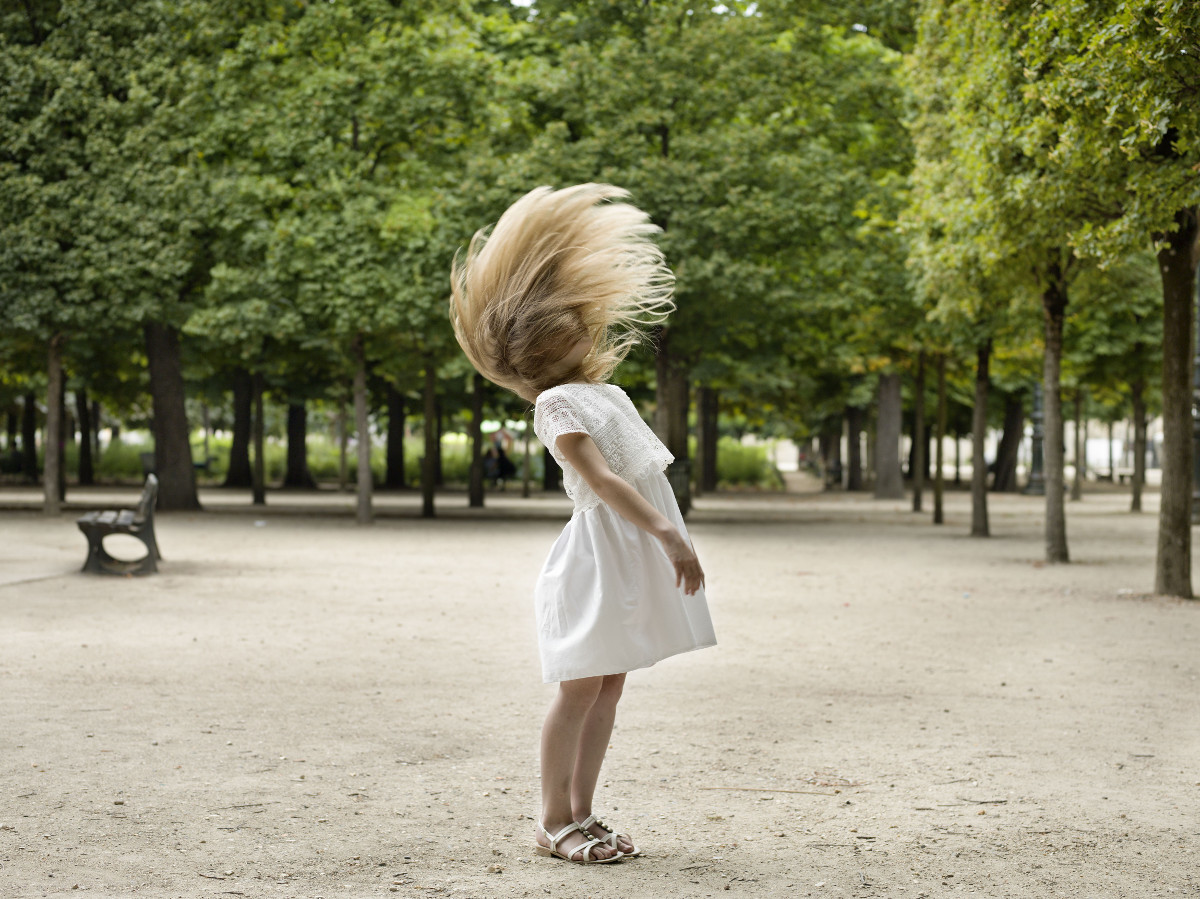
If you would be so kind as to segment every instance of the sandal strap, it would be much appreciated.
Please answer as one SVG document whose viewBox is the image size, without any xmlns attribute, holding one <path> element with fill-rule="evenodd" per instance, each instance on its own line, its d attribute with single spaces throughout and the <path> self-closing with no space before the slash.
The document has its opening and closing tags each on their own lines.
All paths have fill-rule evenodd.
<svg viewBox="0 0 1200 899">
<path fill-rule="evenodd" d="M 539 827 L 545 835 L 549 841 L 551 851 L 557 851 L 557 843 L 565 837 L 575 831 L 580 830 L 580 826 L 576 823 L 572 823 L 564 827 L 556 835 L 551 835 L 544 825 L 539 822 Z M 568 855 L 573 854 L 573 850 Z"/>
<path fill-rule="evenodd" d="M 601 841 L 591 836 L 588 842 L 577 846 L 573 849 L 567 852 L 567 856 L 569 860 L 577 852 L 582 849 L 584 862 L 591 862 L 591 850 L 596 846 L 601 844 Z"/>
<path fill-rule="evenodd" d="M 607 836 L 603 838 L 593 838 L 615 850 L 618 850 L 618 833 L 610 828 L 600 819 L 595 814 L 591 814 L 583 821 L 578 824 L 580 830 L 587 835 L 591 836 L 589 828 L 594 825 L 598 826 L 608 832 Z"/>
</svg>

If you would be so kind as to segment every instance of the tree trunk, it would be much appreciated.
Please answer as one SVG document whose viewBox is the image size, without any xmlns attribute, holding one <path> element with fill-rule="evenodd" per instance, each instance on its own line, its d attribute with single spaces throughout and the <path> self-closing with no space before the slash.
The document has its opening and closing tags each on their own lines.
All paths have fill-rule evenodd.
<svg viewBox="0 0 1200 899">
<path fill-rule="evenodd" d="M 472 415 L 469 431 L 471 446 L 471 459 L 469 473 L 469 508 L 482 508 L 484 504 L 483 437 L 482 426 L 485 386 L 484 378 L 476 372 L 472 381 L 471 409 Z"/>
<path fill-rule="evenodd" d="M 153 407 L 153 421 L 155 444 L 155 468 L 159 481 L 158 508 L 162 510 L 196 510 L 200 509 L 190 445 L 190 435 L 185 406 L 185 394 L 178 332 L 173 327 L 152 322 L 144 327 Z"/>
<path fill-rule="evenodd" d="M 847 407 L 845 411 L 847 426 L 847 466 L 846 487 L 847 491 L 861 491 L 863 487 L 861 436 L 863 425 L 864 412 L 861 408 Z"/>
<path fill-rule="evenodd" d="M 336 424 L 338 451 L 338 462 L 339 492 L 346 492 L 348 488 L 348 454 L 349 426 L 346 402 L 344 396 L 339 398 Z"/>
<path fill-rule="evenodd" d="M 972 517 L 971 536 L 982 537 L 990 536 L 987 505 L 987 467 L 985 455 L 985 444 L 987 424 L 987 404 L 989 385 L 989 368 L 991 345 L 990 340 L 977 349 L 977 361 L 972 428 Z"/>
<path fill-rule="evenodd" d="M 16 457 L 18 453 L 19 416 L 16 408 L 15 403 L 7 410 L 6 417 L 6 452 L 9 456 Z"/>
<path fill-rule="evenodd" d="M 82 388 L 75 391 L 76 409 L 80 432 L 80 438 L 78 464 L 78 481 L 81 486 L 90 486 L 95 484 L 93 452 L 93 430 L 95 426 L 92 421 L 90 405 L 88 401 L 86 389 Z"/>
<path fill-rule="evenodd" d="M 1074 438 L 1073 455 L 1073 462 L 1074 474 L 1070 491 L 1070 501 L 1078 501 L 1082 499 L 1082 492 L 1083 480 L 1086 474 L 1086 427 L 1083 421 L 1082 413 L 1083 403 L 1083 393 L 1082 388 L 1077 386 L 1074 393 L 1074 409 L 1073 434 Z"/>
<path fill-rule="evenodd" d="M 357 446 L 356 497 L 356 522 L 360 525 L 372 524 L 373 519 L 372 499 L 373 481 L 370 462 L 372 443 L 368 415 L 367 376 L 367 364 L 363 338 L 360 333 L 353 340 L 353 352 L 355 364 L 353 392 Z"/>
<path fill-rule="evenodd" d="M 1052 563 L 1065 563 L 1069 561 L 1065 516 L 1064 493 L 1064 472 L 1065 462 L 1060 375 L 1063 344 L 1063 327 L 1068 298 L 1064 279 L 1057 262 L 1050 266 L 1048 282 L 1042 296 L 1044 317 L 1044 432 L 1045 533 L 1046 561 Z"/>
<path fill-rule="evenodd" d="M 43 510 L 46 516 L 58 516 L 61 511 L 60 480 L 61 455 L 59 451 L 62 441 L 63 422 L 61 397 L 63 388 L 62 345 L 61 335 L 55 334 L 49 341 L 47 357 L 48 384 L 47 389 L 47 410 L 45 428 L 43 486 Z"/>
<path fill-rule="evenodd" d="M 301 400 L 288 403 L 287 424 L 287 454 L 285 475 L 283 486 L 307 489 L 316 489 L 316 483 L 309 469 L 307 461 L 307 409 L 305 401 Z"/>
<path fill-rule="evenodd" d="M 898 373 L 880 375 L 878 387 L 878 410 L 874 459 L 875 465 L 874 495 L 876 499 L 900 499 L 904 497 L 903 479 L 900 461 L 900 443 L 902 427 L 902 402 L 900 377 Z"/>
<path fill-rule="evenodd" d="M 385 487 L 392 489 L 398 489 L 406 486 L 405 469 L 405 422 L 406 412 L 404 395 L 389 383 L 387 391 L 388 425 L 386 441 L 386 464 Z"/>
<path fill-rule="evenodd" d="M 265 439 L 263 394 L 264 390 L 264 378 L 260 372 L 255 372 L 251 379 L 251 389 L 253 410 L 252 441 L 254 450 L 252 472 L 252 505 L 265 505 Z"/>
<path fill-rule="evenodd" d="M 241 488 L 251 487 L 253 482 L 250 459 L 250 451 L 252 416 L 252 393 L 251 376 L 245 368 L 239 367 L 233 371 L 232 388 L 233 424 L 230 454 L 226 476 L 223 486 Z"/>
<path fill-rule="evenodd" d="M 434 448 L 434 461 L 435 481 L 436 487 L 445 487 L 443 459 L 444 413 L 441 398 L 435 396 L 435 425 L 437 437 Z"/>
<path fill-rule="evenodd" d="M 94 444 L 93 449 L 93 458 L 98 462 L 101 455 L 101 450 L 99 433 L 102 426 L 103 421 L 100 403 L 94 399 L 91 403 L 91 410 L 90 419 L 92 426 L 93 440 Z"/>
<path fill-rule="evenodd" d="M 945 355 L 939 355 L 937 363 L 937 394 L 935 462 L 934 473 L 934 500 L 933 523 L 939 525 L 944 523 L 944 443 L 946 435 L 947 417 L 946 360 Z"/>
<path fill-rule="evenodd" d="M 835 419 L 827 421 L 820 432 L 818 443 L 823 477 L 823 490 L 829 490 L 840 488 L 842 471 L 841 458 L 841 442 L 843 423 L 842 416 Z"/>
<path fill-rule="evenodd" d="M 437 390 L 437 371 L 434 361 L 427 357 L 425 361 L 423 411 L 424 453 L 422 460 L 422 517 L 432 518 L 436 515 L 435 498 L 439 436 Z"/>
<path fill-rule="evenodd" d="M 1163 286 L 1162 416 L 1163 422 L 1162 476 L 1155 587 L 1155 593 L 1188 598 L 1193 598 L 1191 579 L 1191 527 L 1193 472 L 1192 374 L 1194 338 L 1193 304 L 1196 279 L 1198 216 L 1200 209 L 1192 207 L 1180 211 L 1176 216 L 1177 230 L 1162 236 L 1164 243 L 1157 255 Z"/>
<path fill-rule="evenodd" d="M 76 438 L 76 433 L 74 417 L 66 400 L 66 378 L 64 373 L 60 395 L 61 417 L 61 429 L 62 439 L 59 444 L 59 459 L 58 472 L 60 501 L 65 501 L 67 481 L 66 459 L 68 446 L 74 446 Z"/>
<path fill-rule="evenodd" d="M 676 500 L 682 513 L 686 515 L 691 507 L 690 477 L 677 474 L 682 470 L 685 474 L 689 472 L 688 423 L 688 414 L 690 402 L 690 385 L 685 367 L 670 354 L 668 332 L 663 331 L 657 350 L 656 357 L 656 395 L 657 405 L 655 417 L 656 432 L 668 450 L 675 457 L 668 475 L 673 471 L 677 473 L 671 480 Z"/>
<path fill-rule="evenodd" d="M 717 389 L 707 386 L 699 386 L 696 393 L 697 419 L 698 430 L 696 466 L 697 470 L 696 485 L 698 494 L 716 491 L 718 476 L 717 470 L 719 395 Z"/>
<path fill-rule="evenodd" d="M 38 472 L 36 442 L 37 428 L 37 416 L 36 397 L 33 392 L 28 392 L 23 397 L 21 450 L 22 454 L 22 471 L 27 481 L 32 484 L 38 483 Z"/>
<path fill-rule="evenodd" d="M 993 492 L 1018 492 L 1017 467 L 1020 447 L 1023 440 L 1024 422 L 1023 400 L 1020 394 L 1009 394 L 1005 401 L 1005 415 L 1003 433 L 998 446 L 992 488 Z"/>
<path fill-rule="evenodd" d="M 961 435 L 956 431 L 954 438 L 954 449 L 955 453 L 954 468 L 954 477 L 953 481 L 956 486 L 961 486 Z"/>
<path fill-rule="evenodd" d="M 912 439 L 911 464 L 910 468 L 913 489 L 912 512 L 922 512 L 923 493 L 927 469 L 927 446 L 925 414 L 925 355 L 922 351 L 918 356 L 918 366 L 914 384 L 914 415 Z"/>
<path fill-rule="evenodd" d="M 1140 377 L 1132 384 L 1132 403 L 1134 422 L 1134 457 L 1133 461 L 1131 512 L 1142 512 L 1142 496 L 1145 480 L 1146 443 L 1147 435 L 1146 407 L 1144 394 L 1145 390 L 1145 379 Z"/>
</svg>

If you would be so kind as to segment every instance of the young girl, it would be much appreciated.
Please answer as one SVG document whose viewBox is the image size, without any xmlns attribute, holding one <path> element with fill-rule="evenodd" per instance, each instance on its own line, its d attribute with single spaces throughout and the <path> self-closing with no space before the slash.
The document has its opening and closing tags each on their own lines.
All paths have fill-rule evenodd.
<svg viewBox="0 0 1200 899">
<path fill-rule="evenodd" d="M 564 470 L 565 489 L 576 505 L 573 516 L 550 552 L 534 590 L 544 682 L 560 684 L 543 726 L 541 742 L 542 806 L 536 836 L 538 853 L 582 863 L 611 862 L 640 852 L 631 837 L 605 825 L 594 813 L 593 797 L 627 672 L 716 642 L 703 591 L 704 575 L 663 469 L 674 459 L 644 422 L 623 390 L 605 382 L 639 336 L 638 326 L 661 321 L 671 309 L 672 277 L 651 237 L 658 231 L 638 208 L 618 201 L 629 194 L 609 185 L 587 184 L 556 191 L 541 186 L 506 210 L 490 234 L 477 232 L 462 263 L 456 259 L 452 274 L 451 320 L 463 351 L 482 374 L 535 404 L 534 431 Z"/>
</svg>

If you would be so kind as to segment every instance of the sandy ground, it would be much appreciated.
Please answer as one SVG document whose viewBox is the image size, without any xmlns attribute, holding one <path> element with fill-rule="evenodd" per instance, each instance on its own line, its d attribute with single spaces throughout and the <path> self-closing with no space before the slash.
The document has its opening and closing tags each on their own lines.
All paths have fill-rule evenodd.
<svg viewBox="0 0 1200 899">
<path fill-rule="evenodd" d="M 1096 492 L 1068 509 L 1073 565 L 1043 568 L 1038 499 L 992 497 L 992 540 L 967 538 L 967 496 L 950 496 L 948 525 L 936 529 L 901 505 L 849 495 L 703 499 L 690 523 L 706 569 L 719 647 L 674 658 L 630 677 L 598 798 L 603 815 L 634 834 L 646 856 L 590 869 L 531 856 L 537 797 L 536 737 L 551 688 L 540 684 L 531 613 L 531 584 L 568 511 L 562 499 L 496 500 L 482 518 L 447 499 L 444 518 L 428 524 L 406 516 L 403 501 L 371 528 L 356 527 L 338 503 L 321 516 L 298 514 L 301 504 L 159 517 L 163 572 L 140 580 L 78 575 L 85 545 L 71 518 L 0 512 L 0 895 L 196 897 L 620 897 L 1087 897 L 1200 896 L 1200 604 L 1144 595 L 1152 583 L 1156 514 L 1128 515 L 1124 495 Z"/>
</svg>

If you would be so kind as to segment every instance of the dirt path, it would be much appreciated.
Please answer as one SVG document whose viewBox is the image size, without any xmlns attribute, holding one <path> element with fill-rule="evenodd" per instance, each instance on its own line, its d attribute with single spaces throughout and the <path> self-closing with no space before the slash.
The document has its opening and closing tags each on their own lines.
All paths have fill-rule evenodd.
<svg viewBox="0 0 1200 899">
<path fill-rule="evenodd" d="M 365 530 L 342 518 L 230 512 L 161 517 L 162 575 L 133 581 L 78 576 L 85 544 L 71 523 L 13 511 L 0 516 L 0 896 L 294 897 L 767 897 L 1083 897 L 1200 896 L 1200 605 L 1150 597 L 1156 515 L 1129 516 L 1119 495 L 1093 495 L 1068 510 L 1074 565 L 1043 569 L 1036 499 L 992 498 L 993 540 L 966 538 L 966 497 L 955 494 L 943 529 L 894 505 L 854 497 L 702 500 L 692 526 L 706 568 L 719 647 L 676 658 L 630 677 L 598 799 L 608 817 L 636 835 L 647 856 L 588 870 L 530 856 L 537 793 L 536 738 L 549 689 L 539 684 L 529 592 L 541 560 L 561 526 L 562 505 L 543 501 L 538 516 L 502 520 L 384 520 Z"/>
</svg>

